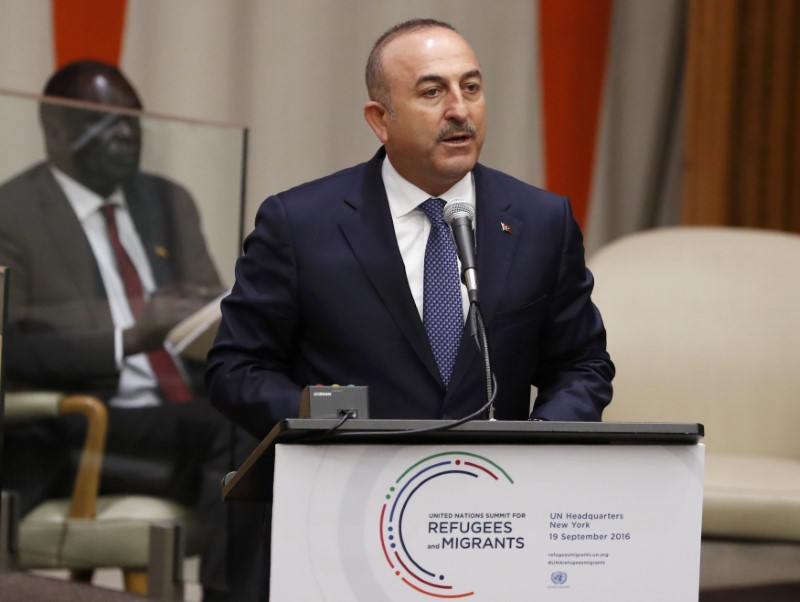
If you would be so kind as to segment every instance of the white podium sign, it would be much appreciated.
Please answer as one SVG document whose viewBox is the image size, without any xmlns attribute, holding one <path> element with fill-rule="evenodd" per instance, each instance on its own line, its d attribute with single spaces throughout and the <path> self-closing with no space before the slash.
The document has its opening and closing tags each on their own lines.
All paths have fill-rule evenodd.
<svg viewBox="0 0 800 602">
<path fill-rule="evenodd" d="M 271 601 L 390 601 L 407 602 L 456 599 L 494 602 L 543 601 L 687 602 L 698 599 L 704 448 L 700 445 L 280 445 L 276 446 L 271 563 Z"/>
</svg>

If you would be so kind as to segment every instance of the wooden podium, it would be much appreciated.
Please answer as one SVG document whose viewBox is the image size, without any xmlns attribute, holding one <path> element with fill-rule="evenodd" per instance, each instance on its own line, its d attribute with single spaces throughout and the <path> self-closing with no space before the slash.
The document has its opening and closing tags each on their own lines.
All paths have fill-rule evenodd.
<svg viewBox="0 0 800 602">
<path fill-rule="evenodd" d="M 645 423 L 470 422 L 446 431 L 424 431 L 441 423 L 429 421 L 351 420 L 333 432 L 334 420 L 294 419 L 281 422 L 222 487 L 225 499 L 273 499 L 270 600 L 398 600 L 461 599 L 491 601 L 690 601 L 698 598 L 704 450 L 702 425 Z"/>
</svg>

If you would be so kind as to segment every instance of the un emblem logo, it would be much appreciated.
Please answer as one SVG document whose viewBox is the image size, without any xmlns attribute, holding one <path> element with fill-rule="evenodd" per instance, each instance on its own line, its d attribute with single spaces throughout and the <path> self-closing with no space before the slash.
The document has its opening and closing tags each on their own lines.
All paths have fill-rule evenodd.
<svg viewBox="0 0 800 602">
<path fill-rule="evenodd" d="M 562 571 L 556 571 L 551 574 L 551 581 L 556 585 L 564 585 L 567 580 L 567 573 Z"/>
</svg>

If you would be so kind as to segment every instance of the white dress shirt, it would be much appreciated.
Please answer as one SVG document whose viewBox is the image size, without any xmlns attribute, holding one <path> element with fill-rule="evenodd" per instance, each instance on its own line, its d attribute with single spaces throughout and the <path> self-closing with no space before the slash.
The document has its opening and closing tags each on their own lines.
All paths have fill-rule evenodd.
<svg viewBox="0 0 800 602">
<path fill-rule="evenodd" d="M 122 189 L 118 187 L 106 200 L 56 168 L 51 166 L 54 177 L 66 196 L 82 226 L 97 262 L 108 300 L 115 331 L 115 358 L 120 371 L 119 390 L 109 401 L 109 405 L 116 407 L 143 407 L 161 404 L 157 381 L 146 354 L 139 354 L 123 357 L 122 330 L 133 326 L 135 322 L 118 269 L 114 252 L 109 240 L 105 220 L 100 210 L 105 202 L 116 204 L 115 215 L 121 242 L 136 268 L 147 296 L 155 290 L 154 280 L 144 247 L 132 221 Z"/>
<path fill-rule="evenodd" d="M 382 175 L 399 249 L 404 263 L 410 289 L 421 319 L 423 315 L 424 263 L 426 244 L 431 227 L 428 218 L 417 207 L 432 196 L 406 180 L 399 174 L 386 156 L 382 164 Z M 457 197 L 475 207 L 475 189 L 473 176 L 471 172 L 439 197 L 447 202 Z M 461 288 L 463 315 L 466 320 L 469 307 L 469 302 L 466 287 L 462 284 Z"/>
</svg>

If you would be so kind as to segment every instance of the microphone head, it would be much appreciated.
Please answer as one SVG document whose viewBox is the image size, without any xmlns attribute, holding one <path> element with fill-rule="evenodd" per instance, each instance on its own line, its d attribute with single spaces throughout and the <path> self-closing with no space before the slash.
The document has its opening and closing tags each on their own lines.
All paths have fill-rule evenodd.
<svg viewBox="0 0 800 602">
<path fill-rule="evenodd" d="M 443 212 L 443 218 L 448 225 L 452 225 L 452 223 L 456 218 L 463 217 L 467 218 L 471 222 L 473 221 L 475 214 L 475 206 L 467 202 L 462 198 L 455 198 L 445 204 Z"/>
</svg>

